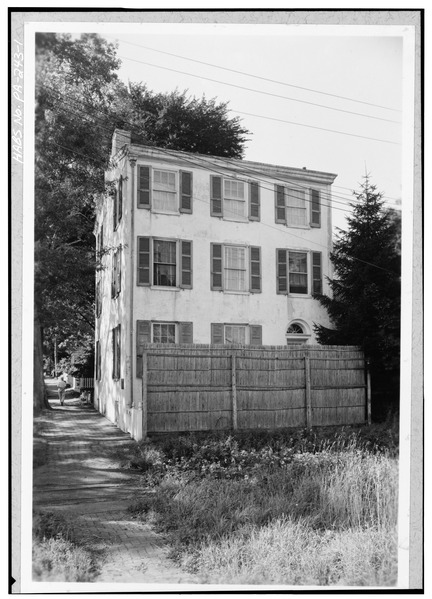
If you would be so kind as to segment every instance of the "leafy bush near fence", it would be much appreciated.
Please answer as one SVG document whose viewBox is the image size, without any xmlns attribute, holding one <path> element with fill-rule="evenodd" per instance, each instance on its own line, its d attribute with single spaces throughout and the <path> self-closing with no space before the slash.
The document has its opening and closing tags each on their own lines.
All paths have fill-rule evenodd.
<svg viewBox="0 0 432 599">
<path fill-rule="evenodd" d="M 397 449 L 396 435 L 387 434 L 386 444 L 380 431 L 378 444 L 373 435 L 347 428 L 326 436 L 322 432 L 298 431 L 290 436 L 289 432 L 241 435 L 189 435 L 140 446 L 138 455 L 133 458 L 133 466 L 142 470 L 144 483 L 156 490 L 131 508 L 136 515 L 152 522 L 160 529 L 169 534 L 174 548 L 173 554 L 183 566 L 197 573 L 208 582 L 295 584 L 393 585 L 396 581 Z"/>
</svg>

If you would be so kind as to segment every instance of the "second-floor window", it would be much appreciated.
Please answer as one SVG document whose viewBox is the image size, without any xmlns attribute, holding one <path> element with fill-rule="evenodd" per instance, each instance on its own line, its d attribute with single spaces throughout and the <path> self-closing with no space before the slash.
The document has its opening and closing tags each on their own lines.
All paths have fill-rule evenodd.
<svg viewBox="0 0 432 599">
<path fill-rule="evenodd" d="M 236 245 L 230 245 L 211 243 L 211 289 L 226 292 L 246 292 L 257 293 L 261 292 L 261 248 Z"/>
<path fill-rule="evenodd" d="M 315 189 L 303 189 L 298 187 L 292 186 L 275 185 L 275 222 L 286 225 L 290 227 L 321 227 L 321 211 L 320 192 Z"/>
<path fill-rule="evenodd" d="M 301 251 L 285 249 L 276 249 L 277 267 L 277 293 L 282 294 L 309 295 L 313 293 L 322 293 L 322 263 L 321 252 L 317 252 Z"/>
<path fill-rule="evenodd" d="M 178 171 L 166 169 L 155 168 L 143 165 L 138 165 L 137 172 L 137 204 L 138 208 L 142 208 L 156 212 L 169 214 L 184 213 L 192 213 L 192 173 L 188 171 Z"/>
<path fill-rule="evenodd" d="M 223 218 L 223 219 L 237 221 L 260 220 L 260 191 L 258 183 L 253 181 L 244 181 L 211 175 L 210 177 L 211 209 L 211 215 Z"/>
<path fill-rule="evenodd" d="M 159 238 L 143 237 L 138 237 L 138 260 L 137 285 L 179 288 L 192 288 L 192 241 L 163 239 Z"/>
</svg>

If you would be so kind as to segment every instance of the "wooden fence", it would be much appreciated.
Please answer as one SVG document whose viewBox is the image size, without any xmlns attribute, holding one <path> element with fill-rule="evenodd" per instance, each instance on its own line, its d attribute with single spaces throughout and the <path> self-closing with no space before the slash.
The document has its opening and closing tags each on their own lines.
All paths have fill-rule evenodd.
<svg viewBox="0 0 432 599">
<path fill-rule="evenodd" d="M 262 346 L 178 345 L 170 347 L 160 344 L 145 344 L 143 355 L 142 400 L 144 434 L 190 431 L 274 429 L 285 427 L 304 427 L 351 424 L 370 421 L 370 390 L 363 352 L 354 346 Z"/>
</svg>

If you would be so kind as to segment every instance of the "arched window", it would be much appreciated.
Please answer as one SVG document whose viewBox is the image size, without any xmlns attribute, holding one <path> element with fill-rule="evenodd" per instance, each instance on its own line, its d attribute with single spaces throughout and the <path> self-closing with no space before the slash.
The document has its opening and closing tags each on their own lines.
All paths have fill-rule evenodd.
<svg viewBox="0 0 432 599">
<path fill-rule="evenodd" d="M 293 321 L 288 326 L 286 332 L 286 336 L 287 344 L 305 344 L 310 338 L 310 334 L 308 326 L 304 323 Z"/>
</svg>

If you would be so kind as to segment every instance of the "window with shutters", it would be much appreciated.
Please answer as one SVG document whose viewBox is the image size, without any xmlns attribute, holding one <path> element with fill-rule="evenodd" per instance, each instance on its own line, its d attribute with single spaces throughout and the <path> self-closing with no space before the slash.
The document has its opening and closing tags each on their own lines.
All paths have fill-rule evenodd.
<svg viewBox="0 0 432 599">
<path fill-rule="evenodd" d="M 119 249 L 114 252 L 112 259 L 112 267 L 111 290 L 111 294 L 112 298 L 117 297 L 121 291 L 121 249 Z"/>
<path fill-rule="evenodd" d="M 250 220 L 260 220 L 260 189 L 258 183 L 253 181 L 244 181 L 211 175 L 210 177 L 211 209 L 211 215 L 225 219 L 240 222 Z"/>
<path fill-rule="evenodd" d="M 211 323 L 211 344 L 230 344 L 253 345 L 262 345 L 262 326 L 260 325 L 239 324 L 223 323 Z"/>
<path fill-rule="evenodd" d="M 145 344 L 151 343 L 186 344 L 193 344 L 193 322 L 163 322 L 144 320 L 138 320 L 136 332 L 136 377 L 142 377 L 142 358 Z"/>
<path fill-rule="evenodd" d="M 277 288 L 277 292 L 281 294 L 308 295 L 322 292 L 322 264 L 321 252 L 297 251 L 298 250 L 277 249 L 276 254 Z"/>
<path fill-rule="evenodd" d="M 321 227 L 321 211 L 320 192 L 315 189 L 308 189 L 297 186 L 291 186 L 275 185 L 275 223 L 284 224 L 290 227 L 306 228 L 307 227 Z"/>
<path fill-rule="evenodd" d="M 211 288 L 214 290 L 237 293 L 247 293 L 245 292 L 257 293 L 261 292 L 261 248 L 257 247 L 217 244 L 213 243 L 211 246 Z"/>
<path fill-rule="evenodd" d="M 137 284 L 151 286 L 173 288 L 192 289 L 192 241 L 182 240 L 175 240 L 145 237 L 138 237 Z"/>
<path fill-rule="evenodd" d="M 137 204 L 138 208 L 144 208 L 159 213 L 173 214 L 184 213 L 192 213 L 192 173 L 188 171 L 174 171 L 163 169 L 159 169 L 143 165 L 138 165 L 137 172 Z"/>
<path fill-rule="evenodd" d="M 121 365 L 121 326 L 120 324 L 112 330 L 112 350 L 113 362 L 112 377 L 115 381 L 120 379 Z"/>
</svg>

